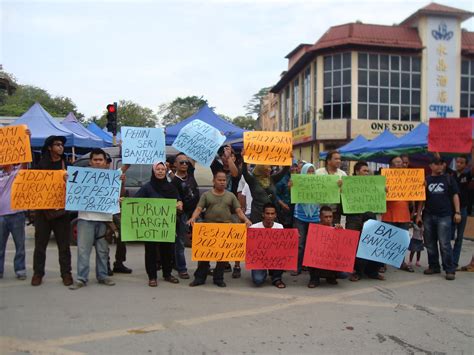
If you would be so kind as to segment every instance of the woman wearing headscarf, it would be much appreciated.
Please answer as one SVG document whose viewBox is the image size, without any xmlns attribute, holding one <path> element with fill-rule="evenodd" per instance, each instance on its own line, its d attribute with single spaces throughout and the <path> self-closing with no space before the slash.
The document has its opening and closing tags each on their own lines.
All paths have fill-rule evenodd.
<svg viewBox="0 0 474 355">
<path fill-rule="evenodd" d="M 155 288 L 158 284 L 157 279 L 157 263 L 158 249 L 161 257 L 163 277 L 165 281 L 173 283 L 179 283 L 178 279 L 171 275 L 172 267 L 172 263 L 175 247 L 174 243 L 164 242 L 144 242 L 145 248 L 145 261 L 146 271 L 148 275 L 149 281 L 148 285 Z M 165 163 L 160 162 L 154 164 L 152 170 L 152 174 L 149 182 L 142 186 L 134 197 L 153 198 L 163 198 L 176 199 L 178 212 L 182 211 L 183 207 L 182 203 L 179 199 L 179 194 L 175 186 L 168 181 L 166 175 L 167 171 Z"/>
<path fill-rule="evenodd" d="M 295 205 L 294 214 L 294 227 L 298 229 L 299 234 L 298 257 L 298 261 L 297 268 L 296 272 L 292 272 L 292 276 L 295 276 L 301 273 L 302 267 L 303 258 L 305 249 L 306 241 L 309 225 L 311 223 L 320 223 L 319 210 L 320 205 L 316 204 L 309 204 L 299 203 Z M 303 165 L 301 170 L 301 174 L 314 174 L 316 169 L 312 163 L 307 163 Z"/>
</svg>

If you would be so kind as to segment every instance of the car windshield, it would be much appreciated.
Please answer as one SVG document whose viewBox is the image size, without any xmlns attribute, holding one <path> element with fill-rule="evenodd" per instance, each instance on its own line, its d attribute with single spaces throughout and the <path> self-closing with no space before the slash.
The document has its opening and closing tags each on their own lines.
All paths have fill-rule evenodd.
<svg viewBox="0 0 474 355">
<path fill-rule="evenodd" d="M 150 181 L 151 173 L 151 165 L 134 165 L 129 166 L 131 167 L 126 171 L 126 187 L 140 187 L 146 183 Z M 119 162 L 117 167 L 121 167 L 121 162 Z"/>
</svg>

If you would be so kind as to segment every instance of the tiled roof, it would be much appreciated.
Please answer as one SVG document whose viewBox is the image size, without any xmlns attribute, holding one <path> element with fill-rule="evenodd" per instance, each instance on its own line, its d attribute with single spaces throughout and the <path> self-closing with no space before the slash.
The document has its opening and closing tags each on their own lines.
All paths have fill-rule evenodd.
<svg viewBox="0 0 474 355">
<path fill-rule="evenodd" d="M 416 12 L 411 15 L 399 25 L 410 25 L 421 15 L 443 15 L 454 16 L 459 18 L 463 21 L 473 16 L 473 13 L 468 11 L 447 6 L 439 4 L 433 2 L 426 6 L 420 9 Z"/>
<path fill-rule="evenodd" d="M 469 32 L 463 31 L 462 34 L 461 42 L 462 54 L 467 55 L 474 55 L 474 32 Z"/>
</svg>

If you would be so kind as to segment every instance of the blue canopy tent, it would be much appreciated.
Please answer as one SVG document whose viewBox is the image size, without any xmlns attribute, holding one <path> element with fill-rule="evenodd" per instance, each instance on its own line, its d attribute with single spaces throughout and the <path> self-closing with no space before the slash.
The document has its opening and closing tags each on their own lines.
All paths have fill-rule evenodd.
<svg viewBox="0 0 474 355">
<path fill-rule="evenodd" d="M 172 126 L 166 128 L 166 145 L 171 145 L 174 141 L 182 128 L 192 121 L 198 119 L 209 124 L 225 134 L 226 138 L 225 143 L 230 143 L 228 144 L 239 142 L 243 140 L 243 134 L 245 130 L 223 119 L 216 114 L 215 114 L 213 110 L 206 105 L 204 105 L 200 110 L 191 116 L 184 120 Z"/>
<path fill-rule="evenodd" d="M 358 135 L 357 137 L 352 140 L 352 141 L 341 147 L 337 149 L 341 154 L 342 155 L 347 154 L 353 151 L 356 151 L 365 145 L 369 142 L 366 138 L 361 135 Z M 320 159 L 325 159 L 327 155 L 327 152 L 322 152 L 320 155 Z"/>
<path fill-rule="evenodd" d="M 91 122 L 87 127 L 88 130 L 106 142 L 112 144 L 112 136 L 110 135 L 106 132 L 101 129 L 98 125 L 93 122 Z"/>
<path fill-rule="evenodd" d="M 111 143 L 106 142 L 101 138 L 94 134 L 88 130 L 80 123 L 71 111 L 61 123 L 64 126 L 72 132 L 76 134 L 84 136 L 89 138 L 89 144 L 88 148 L 102 148 L 107 146 L 111 146 Z"/>
</svg>

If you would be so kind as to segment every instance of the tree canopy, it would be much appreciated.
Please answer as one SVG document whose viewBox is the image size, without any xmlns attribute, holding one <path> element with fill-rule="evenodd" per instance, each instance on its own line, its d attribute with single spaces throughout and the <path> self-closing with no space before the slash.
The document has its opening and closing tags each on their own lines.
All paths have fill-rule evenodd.
<svg viewBox="0 0 474 355">
<path fill-rule="evenodd" d="M 118 102 L 117 113 L 117 129 L 120 130 L 120 127 L 124 126 L 141 127 L 155 127 L 157 123 L 157 117 L 153 110 L 149 108 L 143 107 L 136 103 L 128 100 L 121 100 Z M 92 117 L 91 121 L 96 123 L 101 127 L 105 127 L 107 120 L 107 112 L 105 109 L 103 114 L 100 118 Z"/>
<path fill-rule="evenodd" d="M 271 88 L 272 87 L 265 87 L 261 89 L 260 89 L 258 93 L 254 94 L 247 104 L 243 107 L 246 109 L 246 115 L 248 116 L 252 116 L 252 118 L 255 114 L 257 117 L 260 115 L 261 103 L 262 99 L 268 94 Z"/>
<path fill-rule="evenodd" d="M 232 123 L 237 126 L 244 129 L 249 130 L 255 130 L 257 125 L 257 120 L 250 116 L 238 116 L 233 119 Z"/>
<path fill-rule="evenodd" d="M 158 109 L 158 115 L 161 125 L 166 126 L 173 125 L 187 118 L 197 112 L 200 108 L 209 102 L 201 96 L 188 96 L 186 97 L 178 97 L 170 103 L 161 104 Z"/>
</svg>

